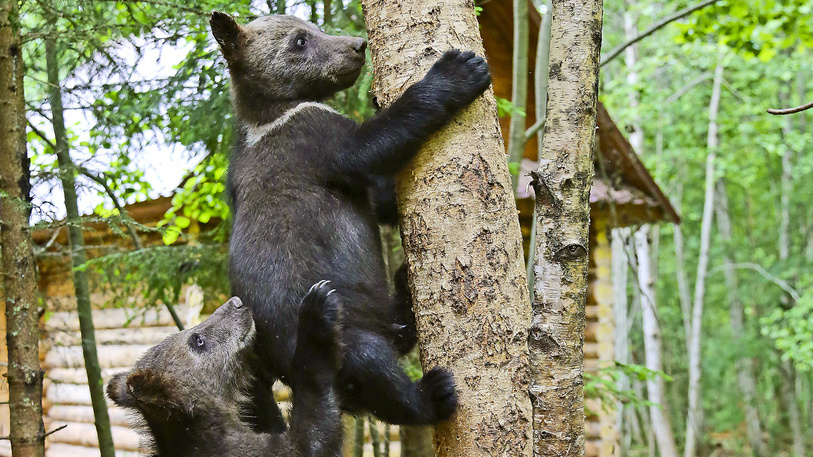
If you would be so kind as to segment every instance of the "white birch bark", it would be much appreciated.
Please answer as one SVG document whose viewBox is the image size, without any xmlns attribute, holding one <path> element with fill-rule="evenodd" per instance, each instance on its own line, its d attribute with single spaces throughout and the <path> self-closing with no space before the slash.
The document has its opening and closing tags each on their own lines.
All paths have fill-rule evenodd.
<svg viewBox="0 0 813 457">
<path fill-rule="evenodd" d="M 627 321 L 628 311 L 628 298 L 627 294 L 628 276 L 628 264 L 625 249 L 625 244 L 630 232 L 628 228 L 617 228 L 612 231 L 612 240 L 611 244 L 612 254 L 613 309 L 615 326 L 614 345 L 614 356 L 616 361 L 625 364 L 629 363 L 629 325 Z M 629 379 L 622 375 L 618 381 L 618 389 L 623 392 L 629 389 Z M 619 400 L 617 407 L 618 416 L 617 426 L 620 431 L 622 427 L 623 405 Z"/>
<path fill-rule="evenodd" d="M 689 360 L 689 367 L 688 412 L 684 453 L 684 457 L 695 457 L 697 441 L 700 430 L 700 418 L 702 414 L 700 400 L 701 356 L 701 342 L 702 322 L 705 288 L 705 281 L 708 267 L 709 253 L 713 220 L 716 152 L 719 143 L 717 119 L 721 92 L 721 86 L 724 67 L 719 63 L 715 70 L 712 93 L 709 109 L 709 123 L 707 143 L 708 153 L 706 161 L 705 194 L 704 208 L 701 226 L 701 237 L 692 315 L 690 343 L 688 356 Z"/>
<path fill-rule="evenodd" d="M 645 226 L 637 230 L 634 236 L 638 266 L 638 286 L 641 293 L 642 312 L 642 321 L 645 351 L 646 367 L 654 371 L 662 371 L 661 346 L 661 333 L 657 313 L 653 283 L 653 279 L 650 275 L 651 269 L 650 258 L 649 226 Z M 668 415 L 668 409 L 663 378 L 658 376 L 647 380 L 647 388 L 648 400 L 653 404 L 649 407 L 651 426 L 660 457 L 677 457 L 677 451 Z"/>
<path fill-rule="evenodd" d="M 542 151 L 534 180 L 536 198 L 537 240 L 535 259 L 535 292 L 530 340 L 531 364 L 531 395 L 533 403 L 534 456 L 582 457 L 585 453 L 583 379 L 583 352 L 590 218 L 589 198 L 593 172 L 592 156 L 595 138 L 599 59 L 603 13 L 601 0 L 562 0 L 552 3 L 552 15 L 547 110 Z"/>
</svg>

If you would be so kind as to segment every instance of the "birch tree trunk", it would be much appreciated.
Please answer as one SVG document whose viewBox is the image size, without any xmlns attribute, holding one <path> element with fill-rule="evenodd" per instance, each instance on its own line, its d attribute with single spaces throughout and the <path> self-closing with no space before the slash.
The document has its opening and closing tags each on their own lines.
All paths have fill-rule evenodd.
<svg viewBox="0 0 813 457">
<path fill-rule="evenodd" d="M 519 225 L 493 94 L 490 90 L 429 141 L 398 179 L 400 222 L 418 328 L 422 365 L 426 370 L 438 365 L 448 368 L 455 376 L 460 401 L 458 411 L 450 420 L 435 427 L 436 456 L 529 456 L 531 405 L 528 398 L 528 333 L 530 314 Z M 375 73 L 374 92 L 381 106 L 388 106 L 411 84 L 418 81 L 445 50 L 456 48 L 484 54 L 473 4 L 468 0 L 362 0 Z"/>
<path fill-rule="evenodd" d="M 90 289 L 86 270 L 76 269 L 86 263 L 86 256 L 83 231 L 79 215 L 75 182 L 76 168 L 70 157 L 67 133 L 65 129 L 56 45 L 52 40 L 46 40 L 46 62 L 56 151 L 65 202 L 74 286 L 77 303 L 77 310 L 80 326 L 83 357 L 88 381 L 100 453 L 102 457 L 114 457 L 115 453 L 104 392 L 104 386 L 97 354 L 97 350 L 90 301 Z"/>
<path fill-rule="evenodd" d="M 6 342 L 8 353 L 8 369 L 6 375 L 9 391 L 10 426 L 8 431 L 14 457 L 42 457 L 44 453 L 44 430 L 42 418 L 42 385 L 43 377 L 39 362 L 39 320 L 35 266 L 29 229 L 29 161 L 26 150 L 25 113 L 23 77 L 23 59 L 19 32 L 18 1 L 6 0 L 0 2 L 0 241 L 6 322 Z"/>
<path fill-rule="evenodd" d="M 614 358 L 617 363 L 629 364 L 629 343 L 628 298 L 627 290 L 628 280 L 628 264 L 625 246 L 630 232 L 628 228 L 617 228 L 612 231 L 612 239 L 611 243 L 612 255 L 613 312 L 615 325 L 614 344 Z M 616 405 L 616 429 L 620 436 L 619 443 L 622 449 L 617 455 L 626 456 L 630 446 L 630 434 L 626 432 L 628 426 L 624 420 L 627 408 L 620 399 Z M 618 392 L 630 391 L 630 380 L 625 374 L 620 374 L 617 383 Z"/>
<path fill-rule="evenodd" d="M 638 287 L 641 294 L 642 310 L 642 322 L 645 352 L 645 363 L 647 368 L 654 371 L 662 371 L 661 333 L 657 313 L 655 298 L 655 292 L 652 286 L 649 232 L 649 226 L 645 226 L 636 231 L 634 235 L 638 268 Z M 663 378 L 659 376 L 647 381 L 647 391 L 648 399 L 652 404 L 649 408 L 652 430 L 660 457 L 677 457 L 677 451 L 668 414 L 668 407 Z"/>
<path fill-rule="evenodd" d="M 549 56 L 547 114 L 539 166 L 533 177 L 536 200 L 535 290 L 530 344 L 532 370 L 531 393 L 534 409 L 534 456 L 583 456 L 584 450 L 583 352 L 590 216 L 589 198 L 593 174 L 593 151 L 595 136 L 599 54 L 601 42 L 602 4 L 600 0 L 552 2 L 551 44 Z"/>
<path fill-rule="evenodd" d="M 738 283 L 736 271 L 729 253 L 732 236 L 729 216 L 727 195 L 724 180 L 718 179 L 716 187 L 717 196 L 716 213 L 718 227 L 721 239 L 726 245 L 724 252 L 725 278 L 730 310 L 730 323 L 732 334 L 732 343 L 734 347 L 740 348 L 745 344 L 743 306 L 738 290 Z M 764 455 L 765 447 L 762 436 L 762 429 L 756 403 L 758 393 L 754 369 L 753 359 L 747 356 L 743 356 L 736 361 L 736 365 L 738 384 L 741 392 L 749 440 L 755 456 L 759 457 Z"/>
<path fill-rule="evenodd" d="M 546 115 L 548 80 L 547 68 L 549 63 L 551 31 L 551 0 L 547 0 L 545 12 L 542 16 L 542 21 L 539 28 L 534 73 L 536 123 L 544 122 Z M 535 258 L 536 235 L 537 225 L 536 209 L 534 209 L 534 215 L 531 228 L 528 257 L 526 263 L 526 272 L 530 297 L 531 302 L 534 298 L 534 287 L 535 277 L 533 269 Z M 540 127 L 537 132 L 538 147 L 537 156 L 541 158 L 544 132 Z"/>
<path fill-rule="evenodd" d="M 512 83 L 512 100 L 515 110 L 511 115 L 508 152 L 509 162 L 520 163 L 524 155 L 525 146 L 527 142 L 525 138 L 526 115 L 519 112 L 525 113 L 527 104 L 529 34 L 528 15 L 528 0 L 513 0 L 513 38 Z M 512 187 L 516 189 L 519 175 L 511 175 Z"/>
<path fill-rule="evenodd" d="M 720 100 L 723 71 L 723 66 L 719 63 L 715 70 L 712 93 L 709 109 L 709 123 L 707 143 L 708 153 L 706 163 L 705 192 L 704 208 L 701 226 L 701 237 L 692 315 L 690 342 L 688 357 L 689 364 L 688 412 L 684 453 L 684 457 L 695 457 L 696 453 L 697 437 L 700 431 L 700 418 L 702 414 L 700 400 L 701 352 L 701 341 L 702 321 L 705 287 L 705 280 L 707 272 L 714 204 L 715 168 L 716 153 L 718 145 L 718 127 L 716 122 Z"/>
</svg>

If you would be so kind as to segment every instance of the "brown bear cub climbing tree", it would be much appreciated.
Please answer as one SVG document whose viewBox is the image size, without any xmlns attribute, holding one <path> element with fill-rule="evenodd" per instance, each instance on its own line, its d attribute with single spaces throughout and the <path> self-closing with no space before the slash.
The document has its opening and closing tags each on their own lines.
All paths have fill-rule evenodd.
<svg viewBox="0 0 813 457">
<path fill-rule="evenodd" d="M 352 412 L 371 412 L 386 422 L 401 424 L 433 424 L 448 418 L 458 406 L 454 380 L 448 371 L 436 366 L 418 382 L 411 381 L 396 359 L 413 347 L 417 339 L 405 269 L 396 275 L 397 292 L 390 295 L 383 261 L 378 223 L 395 219 L 394 178 L 428 138 L 489 87 L 491 79 L 486 61 L 470 52 L 448 51 L 437 61 L 422 80 L 409 87 L 397 101 L 370 120 L 360 125 L 319 102 L 354 83 L 365 61 L 366 42 L 360 38 L 327 35 L 312 24 L 290 16 L 267 16 L 240 27 L 228 14 L 213 13 L 210 23 L 229 68 L 238 135 L 229 166 L 229 190 L 234 217 L 230 251 L 231 290 L 253 309 L 258 333 L 255 349 L 258 359 L 252 417 L 258 430 L 282 430 L 285 425 L 269 389 L 276 378 L 291 385 L 297 328 L 299 299 L 318 278 L 329 278 L 342 298 L 344 316 L 340 334 L 343 350 L 337 385 L 343 408 Z"/>
</svg>

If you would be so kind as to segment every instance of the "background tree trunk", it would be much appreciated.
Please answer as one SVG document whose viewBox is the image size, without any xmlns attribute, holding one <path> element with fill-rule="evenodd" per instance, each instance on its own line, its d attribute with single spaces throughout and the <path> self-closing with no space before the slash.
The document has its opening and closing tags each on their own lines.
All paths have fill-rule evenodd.
<svg viewBox="0 0 813 457">
<path fill-rule="evenodd" d="M 398 193 L 402 232 L 420 340 L 422 366 L 426 369 L 439 365 L 447 368 L 455 375 L 460 402 L 458 412 L 448 421 L 435 427 L 436 456 L 530 456 L 529 440 L 531 407 L 528 397 L 528 351 L 527 340 L 530 315 L 519 226 L 493 94 L 489 91 L 428 142 L 415 160 L 398 178 Z M 484 54 L 473 4 L 466 0 L 362 0 L 375 73 L 374 92 L 382 107 L 390 104 L 411 84 L 418 81 L 446 49 L 457 48 Z"/>
<path fill-rule="evenodd" d="M 67 136 L 64 123 L 62 99 L 56 45 L 52 40 L 46 40 L 46 60 L 55 143 L 60 175 L 65 201 L 73 276 L 81 336 L 83 357 L 88 380 L 100 452 L 102 457 L 114 457 L 115 453 L 104 392 L 104 386 L 97 354 L 94 325 L 93 325 L 90 300 L 90 288 L 86 271 L 76 268 L 84 265 L 86 261 L 84 238 L 78 208 L 75 181 L 76 168 L 70 157 Z"/>
<path fill-rule="evenodd" d="M 732 345 L 737 348 L 741 348 L 745 345 L 743 309 L 743 305 L 739 295 L 737 275 L 731 258 L 728 254 L 732 237 L 729 217 L 728 202 L 724 180 L 718 179 L 716 188 L 717 194 L 716 214 L 718 227 L 721 239 L 725 245 L 723 258 L 725 269 L 725 277 L 730 309 L 730 323 L 732 334 Z M 762 433 L 762 429 L 756 403 L 758 393 L 754 370 L 753 359 L 745 354 L 737 360 L 736 365 L 738 384 L 741 392 L 748 436 L 752 449 L 753 454 L 758 457 L 763 456 L 765 451 Z"/>
<path fill-rule="evenodd" d="M 597 0 L 587 1 L 563 0 L 552 4 L 551 42 L 549 59 L 547 108 L 542 153 L 539 158 L 539 168 L 533 176 L 536 197 L 537 241 L 535 257 L 535 288 L 530 344 L 531 352 L 531 393 L 534 409 L 534 456 L 583 456 L 584 450 L 583 351 L 589 239 L 589 196 L 592 182 L 595 136 L 599 54 L 601 44 L 602 2 Z"/>
<path fill-rule="evenodd" d="M 526 118 L 525 114 L 527 105 L 529 36 L 528 13 L 528 0 L 513 0 L 513 39 L 514 43 L 512 65 L 512 101 L 515 111 L 510 114 L 511 118 L 509 134 L 509 143 L 508 150 L 509 162 L 520 163 L 523 157 L 527 141 L 525 136 Z M 512 187 L 516 189 L 519 175 L 511 175 Z"/>
<path fill-rule="evenodd" d="M 696 453 L 697 436 L 700 432 L 702 409 L 700 400 L 701 354 L 701 336 L 706 274 L 708 265 L 711 233 L 713 221 L 715 174 L 715 161 L 718 144 L 718 128 L 716 120 L 718 112 L 723 72 L 723 65 L 716 66 L 709 112 L 709 121 L 707 145 L 708 153 L 706 163 L 705 196 L 701 230 L 700 251 L 698 261 L 697 274 L 692 314 L 692 323 L 688 356 L 689 362 L 688 412 L 684 453 L 684 457 L 694 457 Z"/>
<path fill-rule="evenodd" d="M 551 19 L 551 0 L 547 0 L 545 12 L 542 16 L 542 20 L 538 34 L 537 48 L 534 72 L 535 96 L 535 107 L 537 119 L 537 123 L 544 122 L 547 103 L 548 76 L 547 71 L 549 62 Z M 531 302 L 535 294 L 533 287 L 535 279 L 533 268 L 535 259 L 536 233 L 537 221 L 536 210 L 534 210 L 529 243 L 530 247 L 526 261 L 526 273 Z M 538 149 L 537 154 L 541 158 L 544 132 L 542 128 L 537 128 Z M 526 140 L 530 139 L 526 135 Z"/>
<path fill-rule="evenodd" d="M 649 226 L 644 226 L 634 233 L 638 270 L 638 287 L 640 291 L 643 311 L 642 323 L 645 349 L 645 363 L 647 368 L 654 371 L 662 371 L 661 331 L 657 313 L 655 298 L 655 292 L 652 286 L 651 268 L 650 264 L 651 260 L 649 249 L 650 245 L 648 237 Z M 647 381 L 647 389 L 648 399 L 652 404 L 649 408 L 652 431 L 660 457 L 677 457 L 677 451 L 668 413 L 668 408 L 663 379 L 659 376 Z"/>
<path fill-rule="evenodd" d="M 614 360 L 620 363 L 628 365 L 630 352 L 629 346 L 628 297 L 627 291 L 629 264 L 627 259 L 625 246 L 630 232 L 629 228 L 617 228 L 612 231 L 611 245 L 612 249 L 612 276 L 613 298 L 613 311 L 615 327 L 614 342 Z M 630 441 L 629 424 L 624 420 L 628 413 L 628 409 L 622 400 L 618 400 L 616 406 L 616 429 L 619 434 L 620 456 L 626 456 L 630 448 Z M 618 392 L 626 392 L 630 390 L 630 379 L 622 373 L 618 377 L 617 386 Z"/>
<path fill-rule="evenodd" d="M 38 302 L 34 260 L 29 225 L 29 162 L 26 149 L 25 114 L 23 75 L 23 59 L 19 32 L 18 1 L 11 0 L 0 2 L 0 241 L 6 321 L 6 342 L 8 353 L 7 379 L 9 390 L 10 425 L 9 429 L 12 452 L 15 457 L 42 457 L 44 453 L 44 430 L 42 418 L 42 373 L 39 362 Z"/>
</svg>

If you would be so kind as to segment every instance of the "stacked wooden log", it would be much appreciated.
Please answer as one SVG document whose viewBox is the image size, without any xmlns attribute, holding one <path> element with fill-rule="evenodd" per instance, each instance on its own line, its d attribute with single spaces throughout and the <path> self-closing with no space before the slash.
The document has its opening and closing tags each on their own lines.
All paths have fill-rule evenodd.
<svg viewBox="0 0 813 457">
<path fill-rule="evenodd" d="M 45 324 L 48 346 L 43 365 L 46 372 L 44 387 L 44 402 L 46 429 L 51 431 L 67 424 L 64 429 L 48 436 L 46 444 L 46 457 L 84 457 L 99 456 L 98 443 L 80 343 L 78 318 L 75 312 L 57 312 L 48 317 Z M 103 309 L 93 311 L 99 359 L 105 383 L 116 373 L 129 369 L 146 350 L 177 330 L 169 313 L 162 308 L 145 310 L 117 309 Z M 139 456 L 139 438 L 127 413 L 108 401 L 113 438 L 117 451 L 117 457 Z"/>
</svg>

